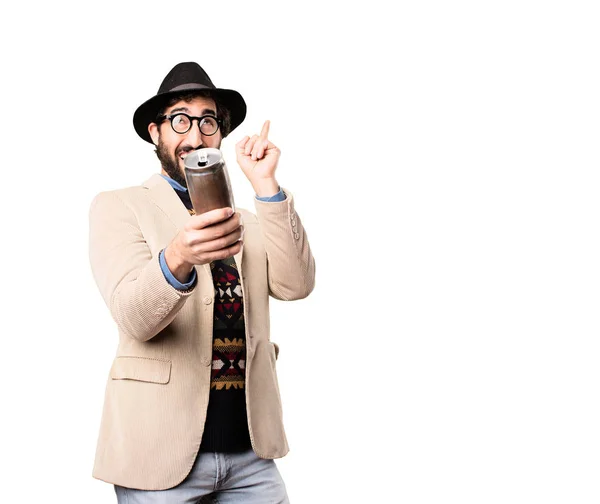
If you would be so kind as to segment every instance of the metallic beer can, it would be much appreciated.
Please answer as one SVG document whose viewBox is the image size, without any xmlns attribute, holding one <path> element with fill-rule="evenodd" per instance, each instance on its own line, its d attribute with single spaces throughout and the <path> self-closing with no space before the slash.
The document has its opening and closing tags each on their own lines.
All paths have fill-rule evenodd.
<svg viewBox="0 0 600 504">
<path fill-rule="evenodd" d="M 198 215 L 217 208 L 231 207 L 235 210 L 233 194 L 226 166 L 220 150 L 213 148 L 202 148 L 188 154 L 184 160 L 186 181 L 190 197 L 195 213 Z"/>
</svg>

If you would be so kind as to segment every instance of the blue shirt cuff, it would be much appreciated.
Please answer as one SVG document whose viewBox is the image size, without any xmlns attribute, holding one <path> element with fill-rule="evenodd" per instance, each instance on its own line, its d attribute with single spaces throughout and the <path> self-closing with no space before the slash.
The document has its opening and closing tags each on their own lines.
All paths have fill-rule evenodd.
<svg viewBox="0 0 600 504">
<path fill-rule="evenodd" d="M 286 199 L 286 196 L 282 189 L 280 188 L 279 192 L 276 194 L 272 196 L 268 197 L 261 197 L 255 196 L 257 200 L 267 202 L 277 202 L 282 201 Z"/>
<path fill-rule="evenodd" d="M 168 283 L 176 289 L 183 291 L 188 290 L 192 287 L 195 282 L 197 278 L 195 267 L 190 274 L 190 280 L 186 283 L 182 283 L 177 280 L 169 269 L 164 256 L 164 249 L 159 252 L 159 260 L 162 271 Z"/>
</svg>

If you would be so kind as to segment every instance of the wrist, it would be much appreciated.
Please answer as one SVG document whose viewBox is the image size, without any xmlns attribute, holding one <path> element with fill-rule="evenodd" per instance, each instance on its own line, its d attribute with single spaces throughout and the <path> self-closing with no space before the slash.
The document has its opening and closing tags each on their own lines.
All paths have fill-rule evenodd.
<svg viewBox="0 0 600 504">
<path fill-rule="evenodd" d="M 170 271 L 177 280 L 182 283 L 186 283 L 193 269 L 194 265 L 186 261 L 178 252 L 173 243 L 172 243 L 164 249 L 164 259 Z"/>
<path fill-rule="evenodd" d="M 265 179 L 253 184 L 253 188 L 255 192 L 258 197 L 269 197 L 274 195 L 278 193 L 280 189 L 278 182 L 274 179 Z"/>
</svg>

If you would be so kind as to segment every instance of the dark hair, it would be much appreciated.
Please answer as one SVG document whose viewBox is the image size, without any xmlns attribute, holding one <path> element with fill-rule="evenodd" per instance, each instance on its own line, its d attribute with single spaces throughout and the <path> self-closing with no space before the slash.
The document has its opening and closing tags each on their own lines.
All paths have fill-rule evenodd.
<svg viewBox="0 0 600 504">
<path fill-rule="evenodd" d="M 193 99 L 198 97 L 209 98 L 215 101 L 217 117 L 221 122 L 220 126 L 222 137 L 224 138 L 231 132 L 231 115 L 229 110 L 219 101 L 217 97 L 212 94 L 210 90 L 196 90 L 181 93 L 171 97 L 161 109 L 157 115 L 157 117 L 163 115 L 168 108 L 180 101 L 184 101 L 190 103 Z"/>
</svg>

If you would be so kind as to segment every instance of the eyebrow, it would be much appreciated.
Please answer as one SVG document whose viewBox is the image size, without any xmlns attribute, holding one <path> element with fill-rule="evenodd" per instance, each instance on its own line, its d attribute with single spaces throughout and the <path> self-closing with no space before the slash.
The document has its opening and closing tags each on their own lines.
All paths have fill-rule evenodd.
<svg viewBox="0 0 600 504">
<path fill-rule="evenodd" d="M 172 109 L 167 115 L 171 115 L 178 112 L 185 112 L 189 114 L 190 110 L 186 107 L 177 107 L 179 108 Z M 210 108 L 206 108 L 202 110 L 201 115 L 211 115 L 216 116 L 216 111 Z"/>
</svg>

